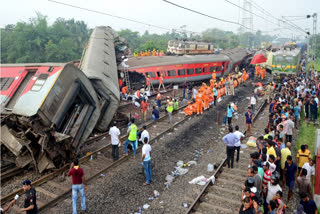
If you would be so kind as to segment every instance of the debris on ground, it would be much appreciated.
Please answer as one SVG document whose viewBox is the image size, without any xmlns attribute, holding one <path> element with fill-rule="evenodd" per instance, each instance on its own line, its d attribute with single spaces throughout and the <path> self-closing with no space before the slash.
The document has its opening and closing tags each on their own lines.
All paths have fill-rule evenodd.
<svg viewBox="0 0 320 214">
<path fill-rule="evenodd" d="M 151 206 L 148 204 L 144 204 L 143 207 L 145 209 L 147 209 Z"/>
</svg>

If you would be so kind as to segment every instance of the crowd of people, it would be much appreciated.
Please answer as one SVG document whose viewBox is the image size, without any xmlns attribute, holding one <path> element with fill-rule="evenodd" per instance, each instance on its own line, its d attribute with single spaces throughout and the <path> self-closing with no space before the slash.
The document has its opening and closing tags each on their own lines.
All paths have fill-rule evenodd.
<svg viewBox="0 0 320 214">
<path fill-rule="evenodd" d="M 318 97 L 320 94 L 320 81 L 313 71 L 308 74 L 302 74 L 286 77 L 277 84 L 267 84 L 264 90 L 270 85 L 270 94 L 265 93 L 265 97 L 269 99 L 269 119 L 263 135 L 257 138 L 256 143 L 256 147 L 257 151 L 250 154 L 250 164 L 248 170 L 248 176 L 242 188 L 241 200 L 242 204 L 239 210 L 239 214 L 246 213 L 283 214 L 281 213 L 317 214 L 317 207 L 313 199 L 312 186 L 314 185 L 315 165 L 315 161 L 312 157 L 307 145 L 301 145 L 297 153 L 295 161 L 291 146 L 294 140 L 295 130 L 298 126 L 301 118 L 309 122 L 316 123 L 319 103 Z M 238 132 L 234 132 L 230 123 L 229 132 L 223 139 L 227 147 L 227 151 L 228 167 L 233 168 L 234 154 L 238 147 L 239 142 L 244 137 Z M 245 115 L 246 133 L 250 132 L 252 122 L 253 106 L 252 98 L 250 98 L 249 106 Z M 292 197 L 299 197 L 297 202 L 297 198 L 292 202 Z M 298 196 L 293 193 L 298 192 Z M 252 97 L 256 97 L 254 93 Z"/>
</svg>

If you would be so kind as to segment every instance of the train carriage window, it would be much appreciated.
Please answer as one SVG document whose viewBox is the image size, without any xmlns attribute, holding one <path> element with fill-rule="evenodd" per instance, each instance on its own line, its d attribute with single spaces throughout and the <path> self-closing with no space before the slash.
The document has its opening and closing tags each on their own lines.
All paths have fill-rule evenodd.
<svg viewBox="0 0 320 214">
<path fill-rule="evenodd" d="M 168 72 L 167 70 L 168 76 L 176 76 L 176 70 L 168 70 Z"/>
<path fill-rule="evenodd" d="M 190 48 L 190 44 L 186 44 L 186 48 Z"/>
<path fill-rule="evenodd" d="M 31 89 L 33 91 L 40 91 L 49 75 L 47 74 L 40 74 L 36 81 L 35 82 Z"/>
<path fill-rule="evenodd" d="M 200 74 L 202 69 L 200 68 L 196 68 L 195 71 L 196 74 Z"/>
<path fill-rule="evenodd" d="M 1 90 L 2 91 L 6 91 L 10 86 L 14 80 L 14 78 L 0 78 Z"/>
<path fill-rule="evenodd" d="M 216 69 L 217 72 L 222 70 L 222 67 L 221 66 L 217 66 Z"/>
<path fill-rule="evenodd" d="M 207 73 L 208 71 L 208 67 L 204 67 L 203 69 L 203 73 Z"/>
<path fill-rule="evenodd" d="M 216 69 L 215 66 L 211 66 L 213 67 L 210 67 L 210 72 L 212 72 Z"/>
<path fill-rule="evenodd" d="M 279 63 L 282 62 L 283 58 L 282 56 L 276 56 L 275 58 L 277 63 L 278 61 Z"/>
<path fill-rule="evenodd" d="M 181 76 L 185 75 L 185 69 L 178 69 L 178 75 Z"/>
<path fill-rule="evenodd" d="M 187 70 L 187 74 L 190 75 L 194 74 L 194 69 L 192 68 L 188 69 Z"/>
<path fill-rule="evenodd" d="M 286 61 L 290 63 L 293 62 L 293 57 L 291 56 L 287 56 L 286 59 Z"/>
<path fill-rule="evenodd" d="M 146 72 L 147 77 L 150 76 L 150 78 L 155 78 L 156 77 L 155 72 Z"/>
</svg>

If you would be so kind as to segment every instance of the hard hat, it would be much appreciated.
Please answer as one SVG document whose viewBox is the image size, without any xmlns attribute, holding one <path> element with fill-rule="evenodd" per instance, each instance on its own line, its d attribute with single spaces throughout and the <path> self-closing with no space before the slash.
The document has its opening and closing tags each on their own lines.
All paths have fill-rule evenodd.
<svg viewBox="0 0 320 214">
<path fill-rule="evenodd" d="M 147 76 L 150 77 L 150 75 Z"/>
<path fill-rule="evenodd" d="M 222 77 L 221 81 L 225 80 L 223 79 Z"/>
</svg>

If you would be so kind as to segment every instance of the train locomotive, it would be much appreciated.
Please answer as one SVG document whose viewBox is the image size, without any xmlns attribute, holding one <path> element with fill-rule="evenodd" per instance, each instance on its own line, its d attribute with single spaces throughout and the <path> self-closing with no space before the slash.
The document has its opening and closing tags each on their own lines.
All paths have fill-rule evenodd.
<svg viewBox="0 0 320 214">
<path fill-rule="evenodd" d="M 123 72 L 128 71 L 129 75 L 130 84 L 136 86 L 136 90 L 145 83 L 145 80 L 149 75 L 151 83 L 157 85 L 159 82 L 160 77 L 162 77 L 165 84 L 177 84 L 185 82 L 183 81 L 194 82 L 209 80 L 212 76 L 212 72 L 216 71 L 216 76 L 219 77 L 226 76 L 238 66 L 240 68 L 245 67 L 245 63 L 249 63 L 251 61 L 247 59 L 252 55 L 245 48 L 235 48 L 233 49 L 225 50 L 219 54 L 205 55 L 164 56 L 153 56 L 129 58 L 125 63 L 118 66 L 118 71 Z M 136 73 L 143 74 L 144 78 L 136 78 Z"/>
<path fill-rule="evenodd" d="M 167 55 L 182 55 L 186 54 L 188 55 L 207 54 L 213 54 L 215 50 L 212 43 L 204 42 L 191 41 L 175 40 L 170 40 L 169 42 L 168 40 Z"/>
<path fill-rule="evenodd" d="M 119 38 L 117 34 L 109 27 L 96 27 L 93 32 L 83 54 L 80 64 L 74 63 L 9 64 L 1 64 L 1 89 L 0 93 L 1 111 L 1 145 L 2 161 L 14 162 L 19 167 L 23 167 L 32 163 L 39 172 L 60 166 L 77 155 L 86 140 L 94 130 L 106 131 L 120 102 L 116 57 L 125 52 L 126 46 Z"/>
</svg>

